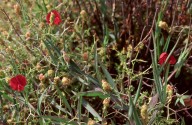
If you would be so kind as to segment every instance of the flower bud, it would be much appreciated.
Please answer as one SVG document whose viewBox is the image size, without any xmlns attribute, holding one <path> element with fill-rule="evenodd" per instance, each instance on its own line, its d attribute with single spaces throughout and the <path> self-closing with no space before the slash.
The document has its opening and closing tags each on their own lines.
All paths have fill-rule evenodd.
<svg viewBox="0 0 192 125">
<path fill-rule="evenodd" d="M 45 79 L 44 73 L 43 75 L 42 72 L 39 76 L 39 80 L 42 81 L 46 80 Z"/>
<path fill-rule="evenodd" d="M 25 35 L 27 41 L 28 40 L 31 38 L 31 32 L 29 31 L 27 31 Z"/>
<path fill-rule="evenodd" d="M 37 71 L 41 70 L 42 67 L 40 63 L 37 63 L 35 68 L 36 68 Z"/>
<path fill-rule="evenodd" d="M 88 52 L 84 52 L 86 53 L 83 53 L 83 59 L 84 61 L 88 61 Z"/>
<path fill-rule="evenodd" d="M 54 84 L 58 84 L 60 80 L 61 79 L 57 76 L 55 77 L 54 78 L 53 84 L 54 82 Z"/>
<path fill-rule="evenodd" d="M 62 85 L 67 86 L 71 84 L 71 80 L 69 78 L 65 77 L 63 77 L 61 83 L 62 81 Z"/>
<path fill-rule="evenodd" d="M 21 15 L 21 10 L 19 4 L 15 4 L 13 7 L 15 12 L 17 15 Z"/>
<path fill-rule="evenodd" d="M 102 86 L 105 91 L 111 91 L 111 88 L 108 82 L 104 80 L 102 80 Z"/>
<path fill-rule="evenodd" d="M 17 15 L 21 15 L 21 10 L 19 5 L 17 4 L 14 5 L 14 10 Z"/>
<path fill-rule="evenodd" d="M 85 10 L 82 10 L 80 13 L 80 15 L 83 21 L 86 21 L 87 17 L 87 14 Z"/>
<path fill-rule="evenodd" d="M 69 63 L 70 59 L 70 58 L 66 52 L 64 50 L 63 52 L 63 57 L 66 63 Z"/>
<path fill-rule="evenodd" d="M 168 84 L 166 89 L 167 97 L 168 102 L 170 103 L 172 99 L 173 93 L 173 86 L 172 86 Z"/>
<path fill-rule="evenodd" d="M 4 78 L 5 76 L 5 72 L 2 70 L 0 70 L 0 78 Z"/>
<path fill-rule="evenodd" d="M 13 123 L 13 119 L 7 119 L 7 123 L 9 124 Z"/>
<path fill-rule="evenodd" d="M 3 108 L 3 110 L 7 110 L 11 108 L 10 107 L 9 105 L 4 105 Z"/>
<path fill-rule="evenodd" d="M 39 24 L 39 28 L 42 29 L 44 28 L 45 24 L 46 23 L 42 22 Z"/>
<path fill-rule="evenodd" d="M 96 123 L 94 120 L 90 119 L 89 118 L 87 125 L 95 125 Z"/>
<path fill-rule="evenodd" d="M 169 28 L 167 23 L 163 21 L 159 21 L 159 25 L 158 26 L 162 29 L 168 31 L 169 31 Z"/>
<path fill-rule="evenodd" d="M 48 70 L 47 73 L 48 77 L 50 77 L 54 75 L 54 70 Z"/>
<path fill-rule="evenodd" d="M 103 101 L 103 105 L 106 107 L 108 107 L 110 102 L 110 98 L 105 98 Z"/>
<path fill-rule="evenodd" d="M 148 120 L 148 116 L 147 109 L 148 108 L 146 104 L 145 104 L 141 106 L 140 114 L 142 118 L 145 122 Z"/>
<path fill-rule="evenodd" d="M 5 77 L 5 80 L 8 84 L 11 78 L 9 77 Z"/>
</svg>

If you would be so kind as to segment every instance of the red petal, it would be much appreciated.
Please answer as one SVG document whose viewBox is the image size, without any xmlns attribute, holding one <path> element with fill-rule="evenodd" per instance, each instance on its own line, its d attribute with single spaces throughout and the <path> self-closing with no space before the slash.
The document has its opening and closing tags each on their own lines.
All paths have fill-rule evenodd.
<svg viewBox="0 0 192 125">
<path fill-rule="evenodd" d="M 168 55 L 166 52 L 164 52 L 160 55 L 158 63 L 161 65 L 163 65 L 165 62 Z"/>
<path fill-rule="evenodd" d="M 58 17 L 57 16 L 54 20 L 54 24 L 57 25 L 59 25 L 61 22 L 60 18 Z"/>
<path fill-rule="evenodd" d="M 46 20 L 49 25 L 50 22 L 50 18 L 51 12 L 49 12 L 46 17 Z"/>
<path fill-rule="evenodd" d="M 54 23 L 55 25 L 59 25 L 61 22 L 61 17 L 58 11 L 56 10 L 52 10 L 52 11 L 47 14 L 46 19 L 46 20 L 49 25 L 50 21 L 51 12 L 53 13 L 55 17 L 54 16 L 55 20 L 54 18 Z"/>
<path fill-rule="evenodd" d="M 171 55 L 169 60 L 169 64 L 170 64 L 174 65 L 176 62 L 176 61 L 175 57 Z"/>
<path fill-rule="evenodd" d="M 26 84 L 26 80 L 25 76 L 21 75 L 18 75 L 12 78 L 11 79 L 9 83 L 10 86 L 13 90 L 20 91 L 24 90 L 24 88 Z"/>
<path fill-rule="evenodd" d="M 166 57 L 167 59 L 168 54 L 165 52 L 161 53 L 161 54 L 159 58 L 162 59 L 160 58 L 165 58 Z"/>
</svg>

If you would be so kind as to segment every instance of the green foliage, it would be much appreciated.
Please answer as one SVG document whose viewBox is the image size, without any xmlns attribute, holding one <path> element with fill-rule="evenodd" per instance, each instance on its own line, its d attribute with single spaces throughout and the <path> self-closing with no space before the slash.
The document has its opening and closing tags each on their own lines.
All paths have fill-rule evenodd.
<svg viewBox="0 0 192 125">
<path fill-rule="evenodd" d="M 191 8 L 188 3 L 182 2 L 183 6 L 188 6 L 188 10 L 184 11 L 187 16 L 181 20 L 174 16 L 180 16 L 178 11 L 179 5 L 174 4 L 175 9 L 170 11 L 169 6 L 173 4 L 168 0 L 149 2 L 144 0 L 142 2 L 134 1 L 126 1 L 116 0 L 112 1 L 98 0 L 60 0 L 56 1 L 46 0 L 38 0 L 34 1 L 30 0 L 5 0 L 0 2 L 0 12 L 2 16 L 0 18 L 0 124 L 38 124 L 42 125 L 47 124 L 67 124 L 76 125 L 81 124 L 86 125 L 101 124 L 105 125 L 110 124 L 134 124 L 139 125 L 152 124 L 156 125 L 165 124 L 169 125 L 174 124 L 178 124 L 179 119 L 183 125 L 185 124 L 185 119 L 180 117 L 178 113 L 185 105 L 186 100 L 191 98 L 187 95 L 175 93 L 170 79 L 176 80 L 181 74 L 182 68 L 187 68 L 187 63 L 191 50 L 191 28 L 190 30 L 191 18 L 190 16 Z M 27 79 L 27 84 L 22 92 L 13 91 L 9 84 L 11 78 L 18 74 L 23 74 Z M 61 17 L 62 23 L 58 25 L 51 24 L 47 22 L 46 17 L 51 10 L 57 10 Z M 158 62 L 159 56 L 164 52 L 170 53 L 162 66 Z M 178 58 L 175 66 L 168 64 L 170 55 L 174 55 Z M 177 25 L 184 20 L 186 26 Z M 175 102 L 175 106 L 169 105 Z M 164 27 L 159 24 L 163 22 Z M 171 19 L 171 23 L 167 22 Z"/>
</svg>

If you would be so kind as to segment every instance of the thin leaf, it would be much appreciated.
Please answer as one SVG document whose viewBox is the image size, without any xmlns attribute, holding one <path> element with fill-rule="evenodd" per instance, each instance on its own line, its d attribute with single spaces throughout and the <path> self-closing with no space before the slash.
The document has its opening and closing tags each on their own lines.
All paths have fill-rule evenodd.
<svg viewBox="0 0 192 125">
<path fill-rule="evenodd" d="M 79 125 L 77 122 L 73 121 L 72 121 L 69 119 L 63 118 L 62 116 L 62 118 L 55 116 L 38 116 L 45 119 L 51 119 L 53 121 L 58 121 L 56 122 L 64 123 L 68 125 Z"/>
<path fill-rule="evenodd" d="M 112 88 L 116 90 L 117 90 L 116 85 L 113 80 L 113 79 L 110 74 L 102 63 L 100 61 L 100 65 L 104 74 L 106 75 L 104 76 L 108 79 L 107 80 Z"/>
<path fill-rule="evenodd" d="M 85 92 L 81 92 L 77 93 L 78 96 L 82 96 L 93 97 L 97 97 L 97 96 L 102 99 L 104 99 L 108 97 L 109 97 L 109 95 L 102 93 L 104 92 L 98 91 L 89 91 Z"/>
<path fill-rule="evenodd" d="M 131 95 L 129 99 L 130 103 L 131 108 L 132 106 L 133 114 L 133 118 L 136 124 L 137 125 L 142 125 L 142 123 L 139 118 L 138 114 L 133 103 L 133 102 Z M 131 115 L 132 117 L 132 114 Z"/>
<path fill-rule="evenodd" d="M 102 121 L 102 117 L 95 111 L 87 101 L 82 98 L 82 104 L 94 117 L 98 118 L 99 121 Z"/>
<path fill-rule="evenodd" d="M 67 100 L 65 96 L 63 96 L 63 95 L 58 87 L 56 86 L 57 91 L 59 95 L 60 95 L 62 100 L 66 107 L 70 112 L 72 115 L 72 109 Z"/>
</svg>

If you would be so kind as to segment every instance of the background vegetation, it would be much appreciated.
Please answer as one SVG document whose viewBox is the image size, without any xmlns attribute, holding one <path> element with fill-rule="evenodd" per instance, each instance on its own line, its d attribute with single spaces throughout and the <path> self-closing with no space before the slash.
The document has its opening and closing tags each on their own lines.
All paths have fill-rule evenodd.
<svg viewBox="0 0 192 125">
<path fill-rule="evenodd" d="M 192 119 L 191 107 L 192 105 L 191 95 L 192 91 L 191 83 L 192 79 L 191 54 L 191 22 L 192 6 L 190 0 L 56 0 L 4 0 L 0 2 L 0 62 L 0 120 L 1 124 L 73 124 L 91 125 L 98 124 L 107 125 L 109 124 L 114 125 L 131 124 L 142 125 L 152 124 L 159 125 L 186 124 L 191 123 Z M 27 84 L 23 92 L 18 92 L 11 89 L 9 85 L 9 79 L 18 74 L 24 75 L 27 79 Z M 47 14 L 53 10 L 57 10 L 61 16 L 62 23 L 58 25 L 51 25 L 47 23 L 46 18 Z M 170 65 L 167 58 L 163 65 L 158 64 L 159 58 L 163 51 L 176 58 L 176 65 Z"/>
</svg>

